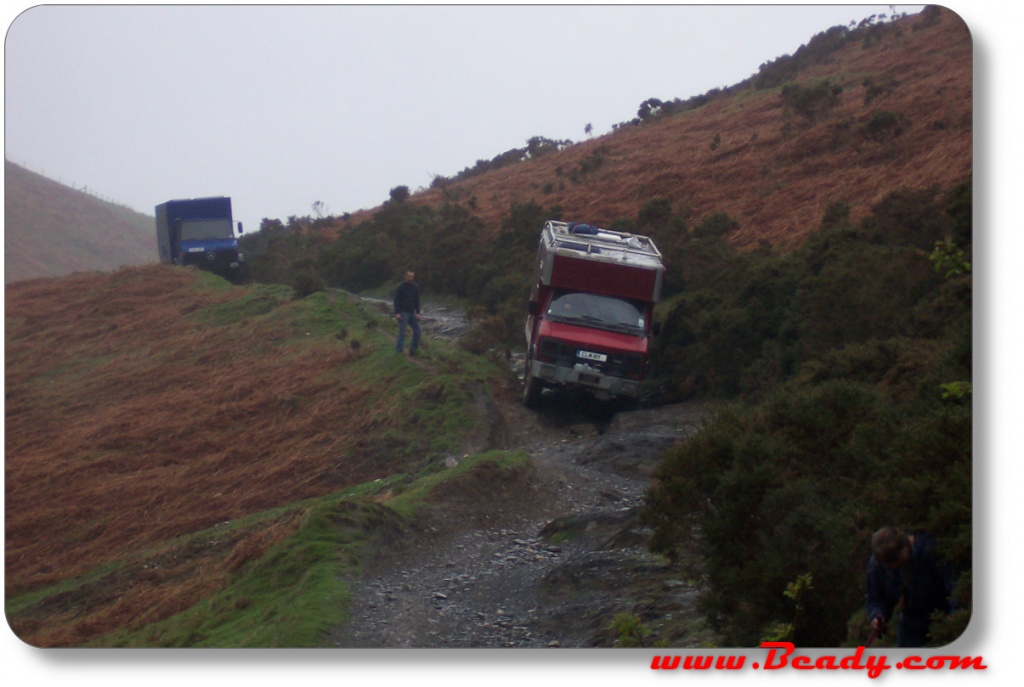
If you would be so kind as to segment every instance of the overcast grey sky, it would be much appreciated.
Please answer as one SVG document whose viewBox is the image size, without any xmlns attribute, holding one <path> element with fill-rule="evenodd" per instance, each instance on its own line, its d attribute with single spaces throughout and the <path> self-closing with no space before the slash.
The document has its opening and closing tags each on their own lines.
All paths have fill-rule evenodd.
<svg viewBox="0 0 1024 687">
<path fill-rule="evenodd" d="M 12 19 L 5 43 L 5 156 L 17 164 L 149 214 L 156 204 L 175 197 L 231 195 L 236 217 L 254 231 L 262 218 L 310 214 L 315 200 L 337 215 L 380 204 L 394 186 L 426 187 L 434 175 L 450 176 L 538 136 L 579 141 L 590 123 L 596 136 L 633 117 L 642 100 L 686 98 L 748 78 L 765 62 L 796 50 L 817 32 L 891 10 L 886 4 L 794 6 L 327 6 L 35 6 Z M 897 6 L 902 11 L 917 12 L 921 6 Z"/>
</svg>

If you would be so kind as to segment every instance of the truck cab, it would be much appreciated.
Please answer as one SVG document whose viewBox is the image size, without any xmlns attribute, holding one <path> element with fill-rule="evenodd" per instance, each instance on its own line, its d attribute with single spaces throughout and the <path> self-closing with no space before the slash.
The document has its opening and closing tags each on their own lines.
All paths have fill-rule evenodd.
<svg viewBox="0 0 1024 687">
<path fill-rule="evenodd" d="M 639 397 L 649 361 L 649 340 L 655 329 L 652 323 L 654 304 L 659 300 L 664 271 L 660 252 L 649 237 L 552 220 L 546 222 L 541 232 L 525 330 L 527 351 L 523 398 L 527 407 L 537 407 L 544 388 L 578 388 L 591 393 L 600 400 L 633 399 Z"/>
<path fill-rule="evenodd" d="M 237 279 L 243 265 L 244 259 L 235 236 L 230 197 L 209 197 L 168 201 L 155 207 L 158 250 L 161 262 L 182 265 L 193 265 L 219 274 L 233 281 Z M 243 231 L 239 222 L 238 233 Z"/>
</svg>

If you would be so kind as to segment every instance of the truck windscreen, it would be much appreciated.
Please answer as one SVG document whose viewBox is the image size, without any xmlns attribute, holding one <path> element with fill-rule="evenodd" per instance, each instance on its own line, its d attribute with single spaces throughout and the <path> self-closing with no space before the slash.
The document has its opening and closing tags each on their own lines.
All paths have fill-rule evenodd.
<svg viewBox="0 0 1024 687">
<path fill-rule="evenodd" d="M 180 240 L 224 239 L 234 237 L 230 219 L 214 219 L 212 220 L 185 220 L 181 222 L 181 231 Z"/>
<path fill-rule="evenodd" d="M 644 332 L 645 326 L 645 311 L 643 305 L 630 301 L 596 294 L 580 292 L 565 292 L 556 295 L 552 301 L 547 313 L 550 318 L 555 320 L 617 331 L 624 331 L 635 334 Z"/>
</svg>

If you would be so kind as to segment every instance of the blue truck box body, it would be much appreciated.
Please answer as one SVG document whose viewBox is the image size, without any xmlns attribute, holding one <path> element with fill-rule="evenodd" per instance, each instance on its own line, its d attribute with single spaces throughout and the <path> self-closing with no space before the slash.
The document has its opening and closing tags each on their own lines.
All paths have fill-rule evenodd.
<svg viewBox="0 0 1024 687">
<path fill-rule="evenodd" d="M 238 241 L 234 234 L 231 201 L 230 197 L 208 197 L 191 199 L 171 200 L 156 206 L 156 228 L 159 257 L 161 262 L 183 265 L 193 265 L 231 277 L 236 275 L 241 267 L 243 258 L 238 249 Z"/>
</svg>

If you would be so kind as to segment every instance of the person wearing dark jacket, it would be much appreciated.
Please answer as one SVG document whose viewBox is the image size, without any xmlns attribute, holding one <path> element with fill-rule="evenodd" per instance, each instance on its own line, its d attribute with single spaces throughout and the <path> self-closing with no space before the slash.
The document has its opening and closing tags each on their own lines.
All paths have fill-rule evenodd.
<svg viewBox="0 0 1024 687">
<path fill-rule="evenodd" d="M 414 281 L 415 274 L 411 271 L 407 271 L 403 282 L 398 285 L 394 298 L 394 316 L 400 325 L 396 345 L 396 352 L 402 353 L 404 349 L 405 332 L 408 325 L 412 330 L 412 338 L 409 351 L 409 356 L 415 356 L 421 334 L 419 323 L 420 315 L 420 293 L 418 285 Z"/>
<path fill-rule="evenodd" d="M 915 531 L 911 536 L 893 527 L 884 527 L 872 536 L 872 553 L 867 568 L 866 610 L 874 631 L 880 634 L 884 633 L 898 603 L 903 600 L 902 614 L 897 634 L 897 644 L 901 647 L 919 647 L 926 645 L 932 615 L 936 610 L 948 614 L 953 610 L 951 599 L 956 578 L 947 566 L 937 556 L 935 539 L 925 531 Z"/>
</svg>

